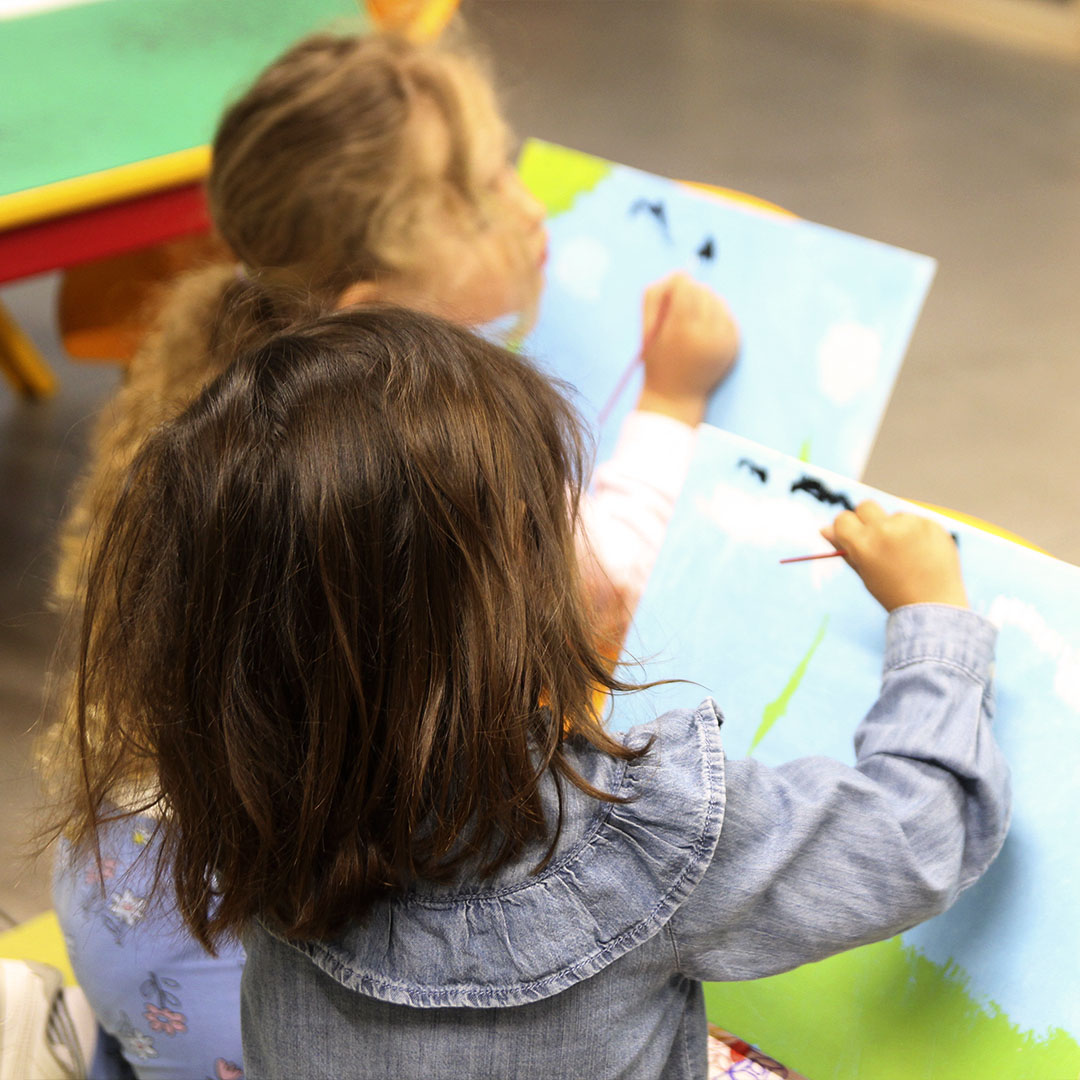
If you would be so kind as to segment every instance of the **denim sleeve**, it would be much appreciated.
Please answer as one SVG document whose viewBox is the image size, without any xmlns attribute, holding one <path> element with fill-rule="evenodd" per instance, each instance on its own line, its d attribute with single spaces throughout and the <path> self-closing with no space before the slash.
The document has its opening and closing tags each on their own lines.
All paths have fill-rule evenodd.
<svg viewBox="0 0 1080 1080">
<path fill-rule="evenodd" d="M 881 695 L 855 733 L 856 767 L 823 758 L 803 758 L 772 769 L 751 760 L 728 761 L 725 817 L 714 858 L 697 887 L 668 925 L 681 973 L 700 980 L 739 980 L 771 975 L 897 933 L 946 909 L 990 864 L 1005 838 L 1010 810 L 1008 768 L 991 731 L 994 628 L 974 612 L 938 605 L 918 605 L 899 609 L 890 615 Z"/>
</svg>

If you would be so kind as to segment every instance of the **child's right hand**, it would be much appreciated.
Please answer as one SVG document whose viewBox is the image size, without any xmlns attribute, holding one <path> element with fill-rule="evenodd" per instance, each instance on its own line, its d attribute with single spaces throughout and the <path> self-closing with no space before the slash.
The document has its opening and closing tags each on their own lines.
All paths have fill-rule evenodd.
<svg viewBox="0 0 1080 1080">
<path fill-rule="evenodd" d="M 847 561 L 861 577 L 868 590 L 888 612 L 902 606 L 919 603 L 940 603 L 963 607 L 968 606 L 956 543 L 940 525 L 926 518 L 907 513 L 888 514 L 874 501 L 864 501 L 853 512 L 845 511 L 836 518 L 832 526 L 821 530 L 824 537 L 844 553 Z"/>
<path fill-rule="evenodd" d="M 738 329 L 725 302 L 710 288 L 679 272 L 670 275 L 647 289 L 644 298 L 643 343 L 642 357 L 645 369 L 645 383 L 637 408 L 671 416 L 694 426 L 703 419 L 709 396 L 734 365 L 739 343 Z"/>
</svg>

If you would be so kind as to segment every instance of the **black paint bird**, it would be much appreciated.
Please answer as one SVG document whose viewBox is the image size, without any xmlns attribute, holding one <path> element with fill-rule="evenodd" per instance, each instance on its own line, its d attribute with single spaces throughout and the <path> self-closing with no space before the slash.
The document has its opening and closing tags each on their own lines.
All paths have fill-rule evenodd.
<svg viewBox="0 0 1080 1080">
<path fill-rule="evenodd" d="M 651 202 L 646 199 L 639 199 L 632 204 L 628 213 L 632 216 L 644 211 L 652 215 L 664 231 L 665 236 L 670 242 L 671 236 L 665 208 L 663 202 Z"/>
<path fill-rule="evenodd" d="M 768 474 L 765 468 L 757 465 L 748 458 L 742 458 L 737 462 L 737 467 L 745 467 L 759 479 L 762 483 L 766 483 L 768 478 Z"/>
<path fill-rule="evenodd" d="M 854 511 L 854 505 L 846 494 L 839 492 L 835 492 L 830 489 L 818 479 L 805 475 L 791 486 L 791 492 L 805 491 L 820 502 L 832 505 L 842 505 L 846 510 Z"/>
</svg>

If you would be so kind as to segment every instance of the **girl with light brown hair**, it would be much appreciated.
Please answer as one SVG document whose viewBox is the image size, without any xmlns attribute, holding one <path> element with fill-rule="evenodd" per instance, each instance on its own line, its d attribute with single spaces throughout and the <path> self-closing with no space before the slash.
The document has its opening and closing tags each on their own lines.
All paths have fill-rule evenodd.
<svg viewBox="0 0 1080 1080">
<path fill-rule="evenodd" d="M 510 160 L 510 136 L 483 65 L 467 53 L 380 37 L 317 35 L 305 39 L 272 64 L 225 114 L 215 136 L 207 196 L 216 229 L 239 261 L 191 273 L 174 288 L 148 341 L 133 359 L 124 385 L 98 422 L 92 462 L 62 530 L 56 592 L 61 601 L 77 598 L 88 529 L 115 492 L 118 478 L 149 430 L 176 413 L 242 348 L 305 314 L 370 301 L 401 303 L 478 327 L 508 314 L 529 325 L 542 288 L 547 246 L 543 207 L 524 188 Z M 617 634 L 642 587 L 688 461 L 693 427 L 702 419 L 707 396 L 733 365 L 738 334 L 723 302 L 709 288 L 675 274 L 649 290 L 644 299 L 645 381 L 640 408 L 628 420 L 615 462 L 598 470 L 587 532 L 602 570 L 594 582 Z M 260 288 L 257 301 L 236 302 L 252 283 Z"/>
<path fill-rule="evenodd" d="M 300 42 L 267 68 L 221 119 L 207 191 L 215 226 L 237 261 L 197 270 L 179 283 L 164 305 L 157 328 L 133 360 L 125 384 L 100 419 L 91 465 L 63 528 L 56 595 L 77 609 L 82 600 L 85 556 L 125 482 L 126 471 L 148 434 L 177 416 L 238 354 L 312 314 L 381 300 L 433 312 L 467 325 L 482 325 L 506 316 L 527 327 L 541 290 L 547 246 L 542 207 L 525 191 L 509 159 L 510 138 L 482 63 L 466 52 L 378 37 L 320 34 Z M 176 913 L 148 903 L 149 879 L 133 863 L 155 828 L 152 818 L 102 830 L 100 866 L 58 861 L 54 896 L 78 976 L 101 1021 L 138 1075 L 164 1076 L 225 1073 L 240 1060 L 238 994 L 243 952 L 229 945 L 212 961 L 182 929 Z M 640 408 L 626 420 L 615 456 L 600 466 L 583 505 L 577 543 L 597 640 L 614 652 L 655 556 L 689 459 L 694 431 L 709 393 L 733 363 L 738 336 L 726 308 L 712 292 L 678 275 L 655 286 L 645 297 L 645 387 Z M 105 709 L 87 714 L 94 740 L 117 749 L 111 799 L 124 808 L 141 806 L 156 780 L 140 747 L 122 740 L 122 724 Z M 52 771 L 69 787 L 61 758 Z"/>
</svg>

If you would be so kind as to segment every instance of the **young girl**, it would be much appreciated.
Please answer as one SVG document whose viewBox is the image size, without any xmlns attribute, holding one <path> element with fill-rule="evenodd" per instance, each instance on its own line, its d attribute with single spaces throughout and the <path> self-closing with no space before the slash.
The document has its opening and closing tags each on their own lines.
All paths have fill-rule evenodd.
<svg viewBox="0 0 1080 1080">
<path fill-rule="evenodd" d="M 526 322 L 541 289 L 546 245 L 542 209 L 523 188 L 508 160 L 509 140 L 489 82 L 475 60 L 443 48 L 423 48 L 384 38 L 318 35 L 301 42 L 272 64 L 222 119 L 215 140 L 209 195 L 215 225 L 241 262 L 207 268 L 184 281 L 166 305 L 159 328 L 133 362 L 125 386 L 101 419 L 93 464 L 64 528 L 57 593 L 78 602 L 83 559 L 93 525 L 122 487 L 124 472 L 149 431 L 179 413 L 240 349 L 307 312 L 382 299 L 440 312 L 477 326 L 515 312 Z M 238 997 L 243 950 L 232 944 L 211 959 L 183 933 L 176 912 L 148 902 L 151 883 L 135 859 L 148 848 L 156 822 L 144 817 L 103 830 L 101 865 L 59 858 L 53 898 L 77 976 L 105 1030 L 118 1040 L 126 1060 L 141 1077 L 229 1076 L 241 1068 Z M 735 329 L 720 299 L 686 279 L 675 276 L 650 291 L 645 302 L 646 380 L 640 408 L 626 421 L 615 457 L 598 469 L 577 538 L 598 636 L 614 648 L 648 575 L 689 460 L 694 426 L 703 415 L 707 394 L 733 363 Z M 151 778 L 134 752 L 113 802 L 137 807 Z M 100 713 L 95 737 L 117 746 L 109 715 Z"/>
<path fill-rule="evenodd" d="M 93 462 L 62 531 L 56 593 L 61 600 L 77 599 L 88 529 L 116 491 L 118 479 L 148 431 L 184 407 L 238 349 L 304 313 L 378 300 L 427 309 L 477 327 L 511 314 L 527 325 L 540 296 L 547 245 L 542 206 L 524 189 L 509 158 L 510 138 L 488 78 L 476 60 L 446 48 L 415 46 L 394 38 L 318 35 L 301 41 L 270 66 L 225 114 L 216 133 L 208 193 L 214 224 L 241 263 L 210 267 L 183 280 L 166 305 L 157 330 L 133 361 L 125 385 L 99 421 Z M 690 455 L 694 426 L 701 420 L 709 393 L 733 365 L 738 333 L 721 299 L 681 274 L 650 289 L 644 301 L 645 384 L 638 410 L 627 419 L 614 459 L 597 470 L 581 545 L 610 637 L 617 639 L 648 575 Z M 258 306 L 236 304 L 249 278 L 263 286 Z"/>
<path fill-rule="evenodd" d="M 248 1078 L 705 1077 L 706 1031 L 701 980 L 761 977 L 890 935 L 941 911 L 983 872 L 1001 845 L 1009 816 L 1007 770 L 989 726 L 994 628 L 967 608 L 955 545 L 936 524 L 866 505 L 840 516 L 829 534 L 890 614 L 881 696 L 856 732 L 857 767 L 813 757 L 771 769 L 751 760 L 725 761 L 715 704 L 671 712 L 617 740 L 605 731 L 593 707 L 595 688 L 628 691 L 598 656 L 579 581 L 573 542 L 584 464 L 579 423 L 561 394 L 520 358 L 436 318 L 389 309 L 333 314 L 280 335 L 239 359 L 182 416 L 147 440 L 101 536 L 90 574 L 80 662 L 77 755 L 83 780 L 71 813 L 74 844 L 91 851 L 99 828 L 121 816 L 109 804 L 134 749 L 154 776 L 161 860 L 191 933 L 208 947 L 242 933 L 248 954 L 241 999 Z M 111 717 L 116 740 L 107 745 L 86 736 L 96 710 Z"/>
</svg>

